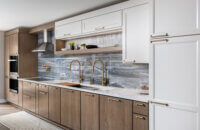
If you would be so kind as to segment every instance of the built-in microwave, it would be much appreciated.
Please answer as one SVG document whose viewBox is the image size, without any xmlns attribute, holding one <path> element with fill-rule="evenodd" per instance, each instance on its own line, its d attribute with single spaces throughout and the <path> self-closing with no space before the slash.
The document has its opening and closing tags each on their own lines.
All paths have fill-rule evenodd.
<svg viewBox="0 0 200 130">
<path fill-rule="evenodd" d="M 9 82 L 9 86 L 10 92 L 18 93 L 18 79 L 15 77 L 10 77 Z"/>
<path fill-rule="evenodd" d="M 8 60 L 10 64 L 10 73 L 13 73 L 17 74 L 18 72 L 18 56 L 16 55 L 10 55 L 9 60 Z"/>
</svg>

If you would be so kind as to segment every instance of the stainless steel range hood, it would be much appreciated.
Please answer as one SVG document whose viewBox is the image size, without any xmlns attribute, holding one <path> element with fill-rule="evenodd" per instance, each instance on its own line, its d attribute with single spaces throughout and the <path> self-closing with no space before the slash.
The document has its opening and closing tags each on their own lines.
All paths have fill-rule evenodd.
<svg viewBox="0 0 200 130">
<path fill-rule="evenodd" d="M 48 52 L 53 52 L 53 48 L 54 48 L 52 43 L 50 42 L 48 42 L 48 34 L 47 30 L 44 30 L 43 32 L 44 38 L 44 42 L 43 43 L 39 45 L 39 47 L 33 50 L 32 51 L 32 52 L 36 52 L 40 53 L 41 51 L 41 53 Z"/>
</svg>

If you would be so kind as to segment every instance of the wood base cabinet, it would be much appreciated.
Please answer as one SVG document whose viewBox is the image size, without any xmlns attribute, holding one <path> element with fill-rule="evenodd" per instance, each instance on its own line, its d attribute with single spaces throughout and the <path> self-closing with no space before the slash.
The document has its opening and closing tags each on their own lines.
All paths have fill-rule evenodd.
<svg viewBox="0 0 200 130">
<path fill-rule="evenodd" d="M 66 89 L 61 89 L 61 124 L 74 130 L 80 130 L 80 123 L 81 117 L 80 119 L 81 114 L 80 105 L 81 104 L 80 101 L 81 97 L 80 99 L 80 93 L 81 92 L 72 90 Z"/>
<path fill-rule="evenodd" d="M 149 118 L 146 116 L 141 115 L 137 114 L 134 114 L 133 117 L 133 130 L 149 130 Z"/>
<path fill-rule="evenodd" d="M 99 106 L 100 108 L 99 101 L 99 95 L 95 94 L 88 93 L 82 92 L 81 92 L 81 130 L 99 130 Z"/>
<path fill-rule="evenodd" d="M 132 130 L 132 101 L 116 98 L 104 96 L 100 96 L 100 130 Z"/>
<path fill-rule="evenodd" d="M 23 82 L 23 108 L 24 108 L 32 112 L 35 112 L 36 108 L 35 110 L 36 106 L 36 102 L 35 93 L 36 93 L 35 88 L 35 84 L 33 83 L 27 82 Z"/>
<path fill-rule="evenodd" d="M 60 123 L 60 119 L 61 115 L 60 111 L 61 107 L 61 102 L 60 104 L 61 98 L 61 89 L 57 87 L 53 87 L 49 86 L 49 119 L 55 122 Z"/>
<path fill-rule="evenodd" d="M 38 93 L 39 97 L 39 101 L 38 105 L 39 103 L 38 108 L 39 106 L 38 111 L 39 115 L 43 117 L 48 118 L 49 116 L 49 99 L 48 86 L 44 85 L 39 85 L 39 95 Z"/>
</svg>

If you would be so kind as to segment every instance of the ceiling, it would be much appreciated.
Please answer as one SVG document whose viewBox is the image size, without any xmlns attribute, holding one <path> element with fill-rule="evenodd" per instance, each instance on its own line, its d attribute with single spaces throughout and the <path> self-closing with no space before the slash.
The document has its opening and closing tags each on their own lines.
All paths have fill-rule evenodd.
<svg viewBox="0 0 200 130">
<path fill-rule="evenodd" d="M 84 12 L 98 8 L 110 5 L 114 3 L 116 3 L 124 1 L 125 0 L 0 0 L 0 29 L 1 31 L 5 31 L 18 27 L 32 27 L 46 23 L 62 18 L 71 16 Z"/>
</svg>

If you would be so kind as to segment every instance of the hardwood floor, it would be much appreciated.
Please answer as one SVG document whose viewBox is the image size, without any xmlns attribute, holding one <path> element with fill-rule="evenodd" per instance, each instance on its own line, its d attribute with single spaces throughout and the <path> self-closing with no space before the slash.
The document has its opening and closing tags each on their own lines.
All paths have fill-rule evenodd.
<svg viewBox="0 0 200 130">
<path fill-rule="evenodd" d="M 0 116 L 9 114 L 14 113 L 21 111 L 21 110 L 9 104 L 0 104 Z"/>
</svg>

